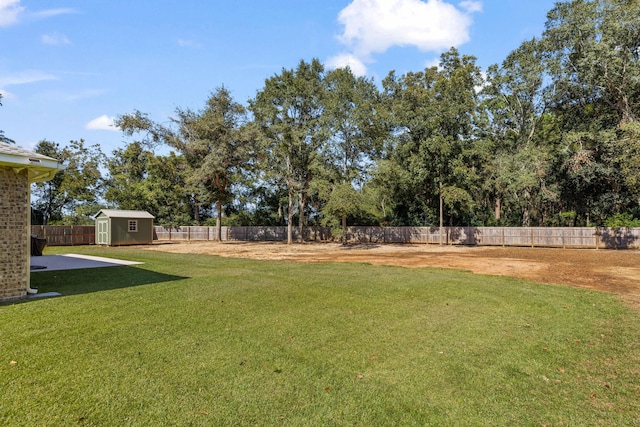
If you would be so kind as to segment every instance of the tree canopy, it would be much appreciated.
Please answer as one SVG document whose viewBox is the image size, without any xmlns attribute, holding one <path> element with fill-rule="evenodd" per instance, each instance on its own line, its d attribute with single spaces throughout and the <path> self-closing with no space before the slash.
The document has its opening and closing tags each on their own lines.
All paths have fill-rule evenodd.
<svg viewBox="0 0 640 427">
<path fill-rule="evenodd" d="M 42 141 L 40 151 L 67 161 L 70 167 L 51 183 L 39 185 L 33 205 L 49 219 L 85 209 L 95 203 L 78 187 L 86 186 L 112 207 L 149 209 L 158 217 L 158 223 L 207 223 L 215 217 L 216 224 L 288 224 L 288 242 L 292 242 L 294 225 L 323 224 L 342 230 L 347 224 L 560 226 L 634 224 L 640 212 L 640 0 L 574 0 L 557 2 L 548 14 L 544 33 L 524 42 L 501 62 L 482 72 L 475 59 L 453 48 L 443 53 L 438 66 L 399 74 L 392 70 L 380 83 L 355 75 L 349 68 L 328 70 L 317 58 L 266 78 L 263 86 L 245 107 L 235 101 L 224 86 L 211 93 L 202 109 L 178 108 L 168 125 L 161 124 L 138 111 L 120 116 L 117 123 L 126 136 L 136 140 L 115 151 L 104 164 L 108 176 L 101 180 L 97 147 L 87 148 L 79 141 L 62 150 L 54 143 Z M 170 154 L 158 155 L 153 151 L 162 145 Z"/>
</svg>

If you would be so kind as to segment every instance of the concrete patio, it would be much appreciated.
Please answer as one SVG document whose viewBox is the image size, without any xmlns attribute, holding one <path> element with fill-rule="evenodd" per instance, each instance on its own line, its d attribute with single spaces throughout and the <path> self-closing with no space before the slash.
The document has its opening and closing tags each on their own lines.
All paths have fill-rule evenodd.
<svg viewBox="0 0 640 427">
<path fill-rule="evenodd" d="M 142 264 L 144 263 L 117 259 L 75 254 L 64 254 L 60 255 L 47 255 L 31 257 L 31 273 L 62 270 L 110 267 Z"/>
</svg>

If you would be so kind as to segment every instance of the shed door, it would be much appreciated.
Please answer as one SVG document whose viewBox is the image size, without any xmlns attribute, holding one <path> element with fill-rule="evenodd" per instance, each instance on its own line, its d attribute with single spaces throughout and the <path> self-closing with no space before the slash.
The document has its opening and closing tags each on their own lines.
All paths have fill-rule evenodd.
<svg viewBox="0 0 640 427">
<path fill-rule="evenodd" d="M 109 243 L 108 219 L 99 219 L 97 222 L 97 244 L 102 245 L 108 245 Z"/>
</svg>

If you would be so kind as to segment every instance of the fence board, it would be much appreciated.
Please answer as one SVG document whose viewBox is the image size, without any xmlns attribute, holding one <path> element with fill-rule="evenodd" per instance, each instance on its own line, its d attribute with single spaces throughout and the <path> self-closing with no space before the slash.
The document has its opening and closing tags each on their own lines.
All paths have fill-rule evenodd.
<svg viewBox="0 0 640 427">
<path fill-rule="evenodd" d="M 401 244 L 413 243 L 482 246 L 503 246 L 630 249 L 640 249 L 640 228 L 623 228 L 619 229 L 586 227 L 445 227 L 441 230 L 437 227 L 355 227 L 347 227 L 347 237 L 349 242 L 372 244 L 394 243 Z M 95 226 L 31 226 L 31 234 L 46 239 L 49 246 L 95 245 Z M 287 241 L 287 226 L 263 226 L 261 227 L 222 227 L 222 241 Z M 203 240 L 216 240 L 215 227 L 193 226 L 154 226 L 154 240 L 192 241 Z M 303 241 L 332 241 L 331 229 L 326 227 L 304 227 L 302 233 Z M 299 227 L 293 227 L 293 237 L 297 242 L 301 239 Z"/>
<path fill-rule="evenodd" d="M 31 234 L 47 240 L 47 245 L 52 246 L 64 246 L 87 245 L 91 245 L 95 244 L 95 226 L 31 226 Z"/>
</svg>

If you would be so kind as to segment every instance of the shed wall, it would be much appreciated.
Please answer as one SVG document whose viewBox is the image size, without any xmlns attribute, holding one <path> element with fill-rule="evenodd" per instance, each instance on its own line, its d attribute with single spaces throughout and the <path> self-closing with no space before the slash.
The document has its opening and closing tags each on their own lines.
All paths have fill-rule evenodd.
<svg viewBox="0 0 640 427">
<path fill-rule="evenodd" d="M 110 244 L 115 246 L 122 245 L 151 244 L 153 240 L 153 220 L 144 218 L 134 219 L 138 221 L 138 232 L 128 232 L 128 224 L 129 218 L 111 218 L 110 235 Z"/>
<path fill-rule="evenodd" d="M 12 168 L 0 167 L 0 300 L 8 300 L 26 296 L 29 281 L 29 251 L 29 226 L 28 222 L 29 196 L 29 186 L 27 172 L 15 173 Z"/>
</svg>

